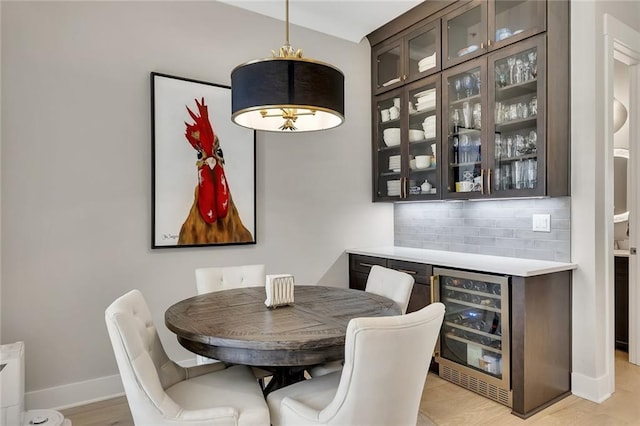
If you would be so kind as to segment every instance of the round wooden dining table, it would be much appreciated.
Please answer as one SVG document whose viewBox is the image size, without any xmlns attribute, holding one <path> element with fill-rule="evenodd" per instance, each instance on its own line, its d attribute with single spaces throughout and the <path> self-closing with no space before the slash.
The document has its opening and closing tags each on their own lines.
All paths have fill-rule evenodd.
<svg viewBox="0 0 640 426">
<path fill-rule="evenodd" d="M 318 286 L 295 286 L 294 305 L 269 308 L 264 303 L 266 296 L 264 287 L 241 288 L 198 295 L 181 301 L 169 307 L 165 313 L 165 324 L 177 337 L 180 344 L 188 350 L 197 354 L 229 363 L 260 367 L 275 373 L 270 388 L 280 387 L 302 379 L 304 370 L 311 366 L 343 358 L 346 328 L 350 318 L 400 315 L 400 307 L 388 298 L 359 290 Z"/>
</svg>

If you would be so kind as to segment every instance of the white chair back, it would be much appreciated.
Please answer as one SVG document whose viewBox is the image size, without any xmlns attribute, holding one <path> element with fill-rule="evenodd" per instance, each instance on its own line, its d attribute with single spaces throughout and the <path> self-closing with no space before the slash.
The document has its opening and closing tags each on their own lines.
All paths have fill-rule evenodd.
<svg viewBox="0 0 640 426">
<path fill-rule="evenodd" d="M 250 370 L 245 365 L 226 368 L 223 364 L 182 368 L 168 358 L 163 348 L 149 310 L 141 292 L 135 289 L 117 299 L 106 309 L 105 319 L 128 402 L 135 424 L 143 426 L 174 426 L 183 425 L 196 426 L 269 425 L 269 414 L 262 392 Z"/>
<path fill-rule="evenodd" d="M 333 425 L 365 425 L 372 426 L 403 425 L 415 425 L 431 358 L 444 316 L 445 306 L 438 302 L 427 306 L 418 311 L 404 315 L 352 319 L 347 326 L 345 346 L 345 362 L 342 371 L 299 382 L 270 393 L 267 398 L 272 426 Z"/>
<path fill-rule="evenodd" d="M 264 286 L 266 280 L 265 265 L 242 265 L 244 266 L 222 267 L 215 267 L 199 268 L 195 270 L 197 290 L 198 294 L 237 288 L 247 287 Z"/>
<path fill-rule="evenodd" d="M 374 265 L 371 269 L 367 281 L 365 291 L 380 295 L 388 298 L 394 301 L 400 306 L 402 314 L 406 313 L 414 283 L 414 278 L 409 274 L 377 265 Z"/>
<path fill-rule="evenodd" d="M 265 265 L 260 264 L 248 265 L 225 267 L 215 267 L 199 268 L 195 270 L 197 294 L 202 294 L 230 289 L 248 287 L 265 286 L 266 278 Z M 196 365 L 202 365 L 217 362 L 216 360 L 199 355 L 196 355 Z"/>
<path fill-rule="evenodd" d="M 114 301 L 105 311 L 105 320 L 117 363 L 135 424 L 151 424 L 164 416 L 174 417 L 180 412 L 181 408 L 163 390 L 187 378 L 184 369 L 169 359 L 164 350 L 145 300 L 139 290 L 133 290 Z"/>
</svg>

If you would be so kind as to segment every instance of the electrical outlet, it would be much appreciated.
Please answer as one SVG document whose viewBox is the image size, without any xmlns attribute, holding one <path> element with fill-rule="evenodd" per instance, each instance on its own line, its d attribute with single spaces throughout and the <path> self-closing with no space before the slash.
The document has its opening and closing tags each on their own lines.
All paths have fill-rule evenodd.
<svg viewBox="0 0 640 426">
<path fill-rule="evenodd" d="M 532 230 L 535 232 L 550 232 L 550 214 L 535 214 L 531 216 L 533 225 Z"/>
</svg>

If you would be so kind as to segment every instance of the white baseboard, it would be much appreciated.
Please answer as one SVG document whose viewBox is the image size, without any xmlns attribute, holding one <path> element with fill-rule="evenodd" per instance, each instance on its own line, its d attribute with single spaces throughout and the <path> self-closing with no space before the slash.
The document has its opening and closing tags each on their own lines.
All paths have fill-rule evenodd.
<svg viewBox="0 0 640 426">
<path fill-rule="evenodd" d="M 573 372 L 571 375 L 572 393 L 577 396 L 597 403 L 601 403 L 611 397 L 611 393 L 608 375 L 603 375 L 597 378 L 590 377 L 579 373 Z"/>
<path fill-rule="evenodd" d="M 26 410 L 41 409 L 52 409 L 59 410 L 109 399 L 124 395 L 124 391 L 120 376 L 120 374 L 102 377 L 63 385 L 50 388 L 27 392 L 25 394 L 25 404 Z M 195 366 L 195 357 L 177 363 L 184 367 Z"/>
<path fill-rule="evenodd" d="M 122 383 L 119 375 L 113 375 L 80 382 L 72 383 L 45 389 L 38 390 L 25 393 L 25 405 L 27 410 L 40 409 L 62 409 L 116 397 L 124 394 Z"/>
</svg>

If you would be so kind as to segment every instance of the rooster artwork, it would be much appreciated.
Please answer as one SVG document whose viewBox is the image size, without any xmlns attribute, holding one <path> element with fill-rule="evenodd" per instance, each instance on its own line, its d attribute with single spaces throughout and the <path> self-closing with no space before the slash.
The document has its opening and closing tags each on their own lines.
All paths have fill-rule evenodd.
<svg viewBox="0 0 640 426">
<path fill-rule="evenodd" d="M 180 230 L 178 245 L 193 245 L 219 243 L 233 243 L 252 242 L 253 238 L 251 233 L 243 224 L 230 192 L 224 169 L 225 164 L 219 139 L 212 127 L 209 119 L 207 106 L 203 97 L 199 102 L 196 98 L 197 114 L 187 107 L 188 112 L 194 123 L 185 123 L 186 127 L 185 137 L 196 151 L 198 159 L 196 163 L 198 180 L 194 193 L 194 200 L 187 217 Z"/>
</svg>

